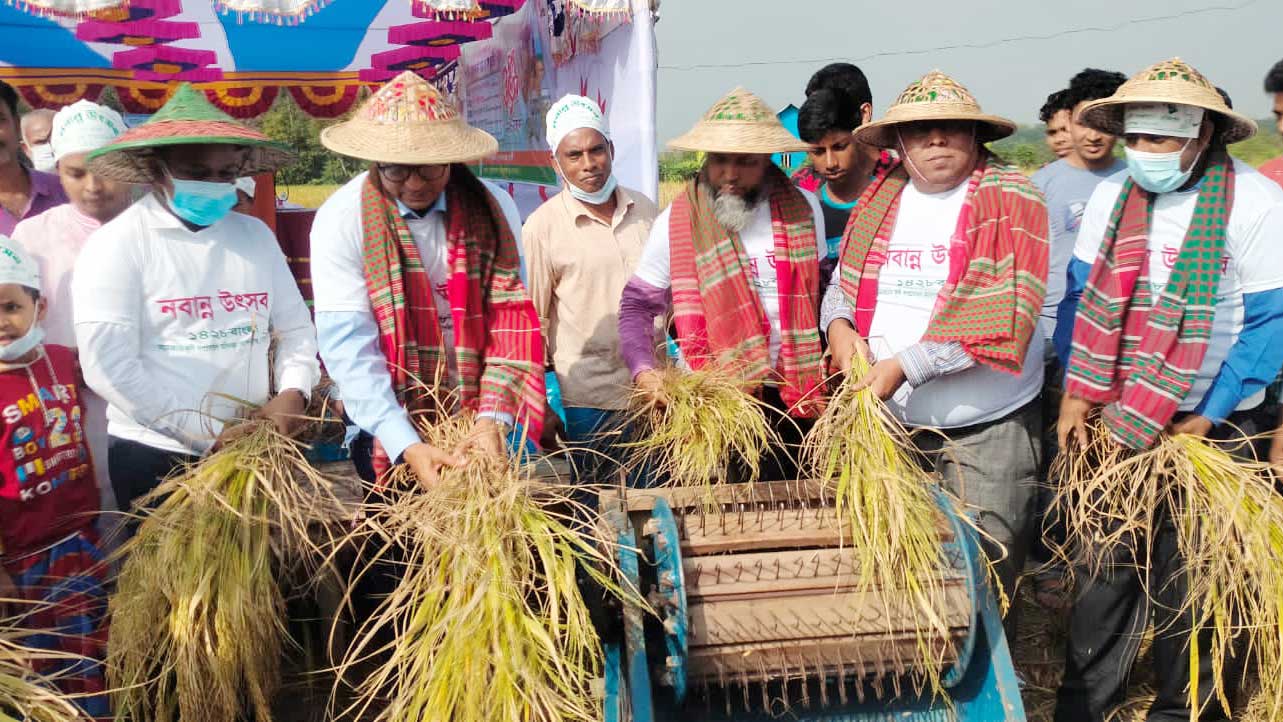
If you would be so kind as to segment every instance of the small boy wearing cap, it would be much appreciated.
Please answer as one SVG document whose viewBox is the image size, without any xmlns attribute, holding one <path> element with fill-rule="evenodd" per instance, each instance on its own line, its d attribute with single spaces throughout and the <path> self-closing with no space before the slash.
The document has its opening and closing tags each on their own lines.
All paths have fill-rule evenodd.
<svg viewBox="0 0 1283 722">
<path fill-rule="evenodd" d="M 122 213 L 132 202 L 131 185 L 93 173 L 87 167 L 87 154 L 110 143 L 127 129 L 117 111 L 88 101 L 82 100 L 60 110 L 53 118 L 50 140 L 57 174 L 69 201 L 20 222 L 13 232 L 13 241 L 32 257 L 39 269 L 49 313 L 42 321 L 49 343 L 76 349 L 72 310 L 71 285 L 75 263 L 93 232 Z M 100 461 L 95 467 L 103 510 L 116 510 L 116 503 L 107 474 L 107 425 L 105 400 L 85 388 L 81 401 L 85 411 L 83 422 L 93 455 Z M 114 519 L 105 514 L 102 519 L 104 535 Z"/>
<path fill-rule="evenodd" d="M 74 701 L 91 717 L 109 717 L 101 660 L 105 658 L 106 622 L 105 569 L 95 530 L 99 504 L 91 456 L 82 427 L 81 387 L 72 350 L 43 343 L 42 321 L 48 305 L 40 293 L 40 276 L 35 261 L 7 238 L 0 236 L 0 413 L 4 424 L 0 439 L 7 452 L 0 455 L 0 608 L 9 600 L 8 614 L 17 616 L 22 627 L 39 631 L 21 641 L 27 646 L 77 656 L 73 659 L 37 658 L 31 660 L 37 672 L 55 677 L 61 692 L 78 695 Z"/>
</svg>

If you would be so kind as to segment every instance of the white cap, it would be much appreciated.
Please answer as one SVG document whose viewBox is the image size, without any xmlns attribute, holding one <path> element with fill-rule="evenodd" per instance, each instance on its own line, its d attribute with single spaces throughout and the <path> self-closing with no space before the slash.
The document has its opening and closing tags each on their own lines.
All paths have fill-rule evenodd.
<svg viewBox="0 0 1283 722">
<path fill-rule="evenodd" d="M 128 128 L 119 113 L 107 107 L 85 100 L 81 100 L 58 111 L 53 120 L 50 142 L 53 148 L 55 161 L 72 154 L 94 151 L 111 143 Z"/>
<path fill-rule="evenodd" d="M 255 195 L 256 183 L 252 177 L 242 177 L 235 180 L 234 184 L 237 189 L 253 199 Z"/>
<path fill-rule="evenodd" d="M 1205 115 L 1204 109 L 1189 105 L 1170 103 L 1129 103 L 1124 106 L 1124 133 L 1185 138 L 1197 138 L 1199 134 Z"/>
<path fill-rule="evenodd" d="M 577 95 L 566 95 L 550 108 L 546 117 L 546 136 L 551 151 L 555 153 L 564 137 L 577 129 L 590 128 L 599 132 L 608 140 L 610 136 L 605 118 L 598 104 L 588 98 Z"/>
<path fill-rule="evenodd" d="M 38 265 L 21 247 L 8 237 L 0 235 L 0 284 L 14 284 L 41 291 L 41 281 Z"/>
</svg>

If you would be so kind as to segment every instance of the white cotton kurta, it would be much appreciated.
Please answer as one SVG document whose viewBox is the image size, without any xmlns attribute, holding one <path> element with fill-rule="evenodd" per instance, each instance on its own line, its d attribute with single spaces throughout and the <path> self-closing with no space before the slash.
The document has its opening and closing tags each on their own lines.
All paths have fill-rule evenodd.
<svg viewBox="0 0 1283 722">
<path fill-rule="evenodd" d="M 171 452 L 198 455 L 209 450 L 225 422 L 243 410 L 236 400 L 257 404 L 267 402 L 272 376 L 279 390 L 296 389 L 308 394 L 319 379 L 315 333 L 309 313 L 273 234 L 260 220 L 232 212 L 212 226 L 193 232 L 172 215 L 154 195 L 148 195 L 93 234 L 78 259 L 72 285 L 76 337 L 86 384 L 106 400 L 109 435 Z M 273 367 L 269 368 L 268 348 L 272 336 L 278 341 Z"/>
</svg>

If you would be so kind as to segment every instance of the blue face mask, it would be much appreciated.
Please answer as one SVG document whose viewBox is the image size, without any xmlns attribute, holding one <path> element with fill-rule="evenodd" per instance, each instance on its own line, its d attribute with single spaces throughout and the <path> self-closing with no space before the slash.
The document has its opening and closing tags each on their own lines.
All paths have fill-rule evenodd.
<svg viewBox="0 0 1283 722">
<path fill-rule="evenodd" d="M 172 194 L 166 194 L 167 205 L 176 216 L 194 225 L 204 227 L 211 226 L 226 216 L 237 203 L 236 189 L 234 183 L 225 183 L 177 179 L 170 177 L 173 188 Z"/>
<path fill-rule="evenodd" d="M 1128 147 L 1123 148 L 1131 176 L 1143 189 L 1155 193 L 1166 193 L 1176 190 L 1188 182 L 1193 169 L 1199 161 L 1197 156 L 1187 170 L 1181 170 L 1181 158 L 1185 150 L 1193 139 L 1189 139 L 1180 150 L 1169 153 L 1157 153 L 1134 150 Z"/>
</svg>

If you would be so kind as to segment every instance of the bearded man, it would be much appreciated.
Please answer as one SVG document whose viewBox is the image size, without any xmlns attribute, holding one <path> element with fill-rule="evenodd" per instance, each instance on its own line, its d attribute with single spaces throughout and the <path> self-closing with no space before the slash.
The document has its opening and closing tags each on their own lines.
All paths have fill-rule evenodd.
<svg viewBox="0 0 1283 722">
<path fill-rule="evenodd" d="M 713 106 L 690 132 L 670 142 L 670 147 L 707 153 L 700 172 L 656 220 L 635 273 L 623 291 L 619 322 L 621 350 L 636 385 L 647 393 L 660 394 L 660 375 L 656 370 L 652 326 L 655 318 L 672 308 L 678 348 L 685 363 L 696 370 L 710 364 L 733 369 L 758 385 L 764 402 L 780 412 L 775 424 L 786 446 L 800 442 L 799 431 L 820 411 L 824 371 L 817 322 L 820 293 L 820 261 L 827 254 L 822 211 L 814 195 L 793 186 L 783 172 L 770 162 L 771 153 L 804 151 L 809 148 L 786 131 L 769 107 L 749 91 L 738 87 Z M 764 455 L 761 480 L 796 478 L 796 469 L 788 454 L 777 448 Z"/>
</svg>

